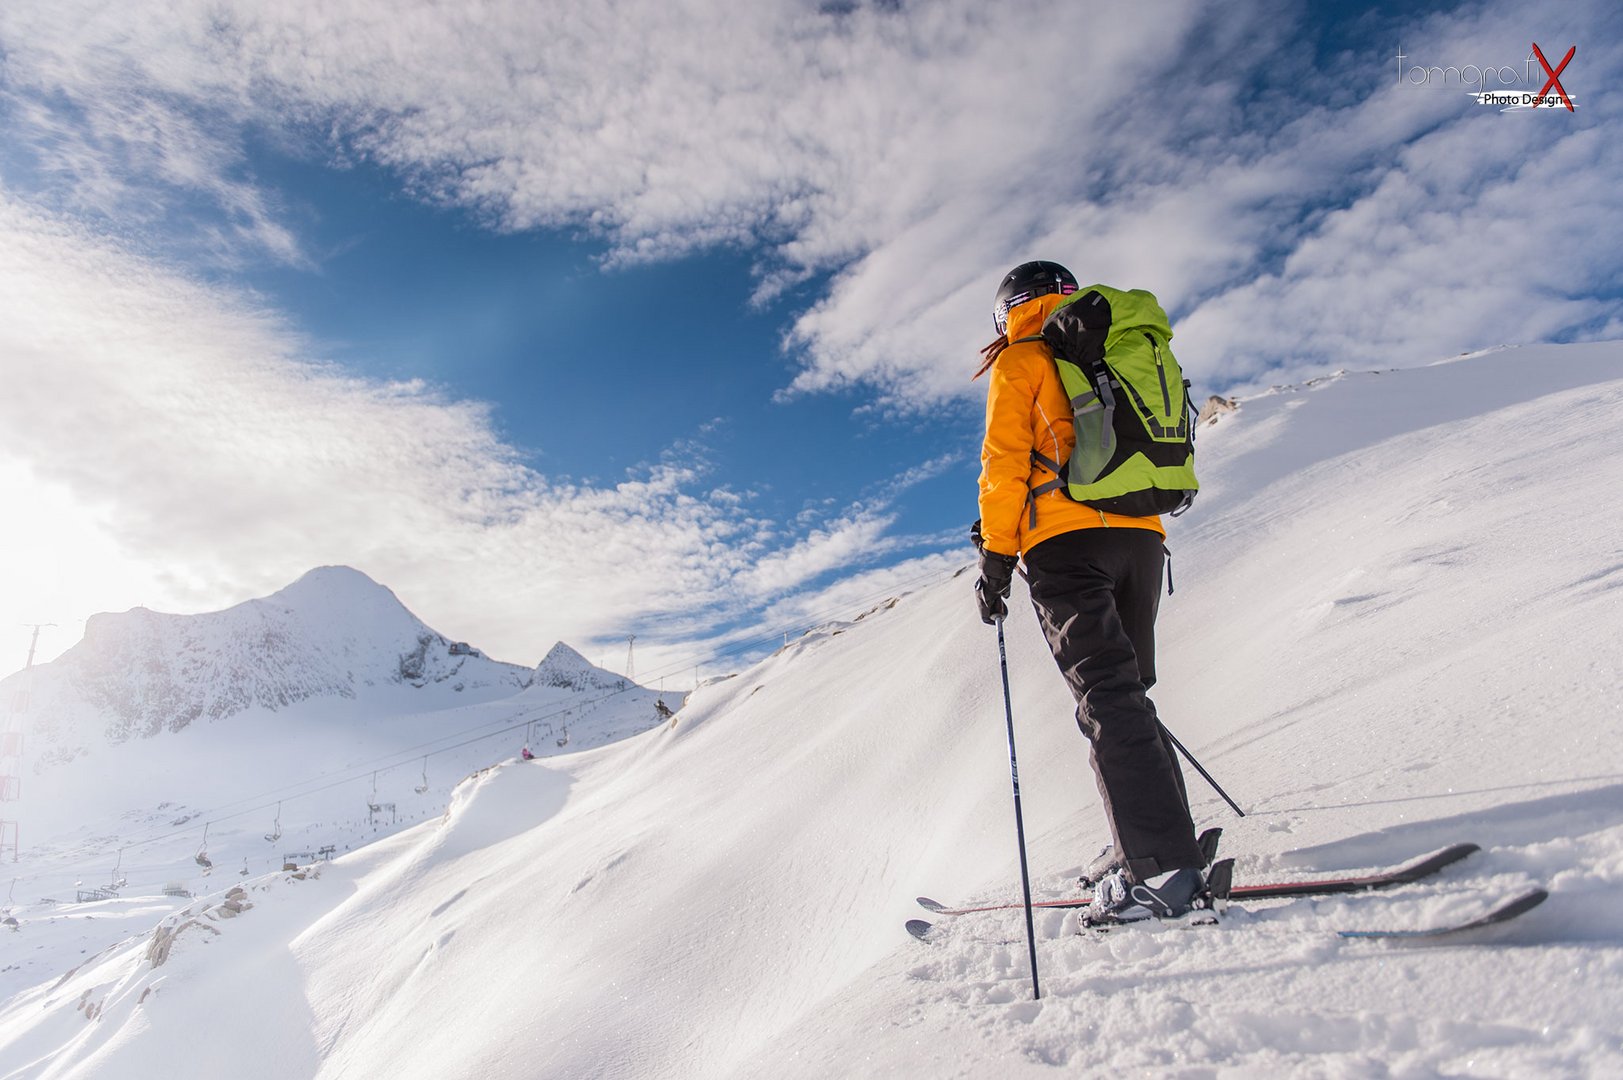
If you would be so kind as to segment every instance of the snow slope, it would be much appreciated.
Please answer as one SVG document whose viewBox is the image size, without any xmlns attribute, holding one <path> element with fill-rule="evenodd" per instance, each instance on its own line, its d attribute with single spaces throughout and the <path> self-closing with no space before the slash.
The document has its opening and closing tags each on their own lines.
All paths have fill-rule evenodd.
<svg viewBox="0 0 1623 1080">
<path fill-rule="evenodd" d="M 313 571 L 273 596 L 196 617 L 138 611 L 97 619 L 88 640 L 36 671 L 20 802 L 3 804 L 8 818 L 21 822 L 23 860 L 6 875 L 9 912 L 25 925 L 29 949 L 0 950 L 0 1000 L 59 971 L 58 956 L 93 955 L 186 905 L 185 893 L 207 893 L 321 854 L 344 854 L 444 812 L 454 787 L 469 774 L 516 755 L 525 744 L 543 758 L 607 744 L 666 722 L 655 703 L 681 701 L 592 666 L 561 642 L 535 670 L 496 662 L 453 646 L 410 613 L 390 591 L 347 567 Z M 236 701 L 232 712 L 137 736 L 114 730 L 131 707 L 182 700 Z M 104 714 L 90 702 L 110 701 Z"/>
<path fill-rule="evenodd" d="M 1253 398 L 1200 434 L 1206 492 L 1172 531 L 1177 593 L 1162 604 L 1159 706 L 1168 723 L 1251 813 L 1239 820 L 1191 773 L 1200 823 L 1221 825 L 1242 879 L 1369 867 L 1469 838 L 1486 849 L 1430 884 L 1379 897 L 1303 899 L 1252 905 L 1214 930 L 1137 927 L 1103 937 L 1075 934 L 1075 916 L 1053 911 L 1037 918 L 1045 999 L 1032 1003 L 1019 913 L 945 920 L 925 945 L 901 931 L 919 893 L 954 901 L 1019 894 L 995 637 L 974 618 L 967 573 L 794 643 L 737 678 L 702 688 L 671 724 L 613 745 L 528 764 L 508 761 L 461 784 L 446 814 L 337 860 L 316 877 L 250 876 L 240 914 L 219 893 L 94 958 L 53 951 L 60 969 L 0 1007 L 0 1076 L 37 1077 L 224 1075 L 243 1077 L 637 1077 L 1101 1075 L 1598 1076 L 1623 1074 L 1617 1006 L 1623 975 L 1623 750 L 1619 752 L 1623 558 L 1615 496 L 1623 455 L 1613 435 L 1623 398 L 1623 346 L 1606 344 L 1511 349 L 1401 373 L 1357 374 Z M 1007 627 L 1027 829 L 1037 892 L 1057 895 L 1106 835 L 1070 703 L 1034 626 L 1018 603 Z M 1333 927 L 1421 926 L 1533 879 L 1552 890 L 1544 907 L 1467 945 L 1410 948 L 1335 939 Z"/>
</svg>

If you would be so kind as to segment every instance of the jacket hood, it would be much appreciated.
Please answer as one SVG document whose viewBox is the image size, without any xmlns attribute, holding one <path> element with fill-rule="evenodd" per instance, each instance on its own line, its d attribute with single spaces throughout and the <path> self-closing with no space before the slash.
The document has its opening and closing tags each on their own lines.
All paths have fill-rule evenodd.
<svg viewBox="0 0 1623 1080">
<path fill-rule="evenodd" d="M 1032 299 L 1012 309 L 1008 315 L 1006 336 L 1008 341 L 1012 343 L 1020 338 L 1039 334 L 1048 315 L 1070 297 L 1057 293 L 1050 293 Z"/>
</svg>

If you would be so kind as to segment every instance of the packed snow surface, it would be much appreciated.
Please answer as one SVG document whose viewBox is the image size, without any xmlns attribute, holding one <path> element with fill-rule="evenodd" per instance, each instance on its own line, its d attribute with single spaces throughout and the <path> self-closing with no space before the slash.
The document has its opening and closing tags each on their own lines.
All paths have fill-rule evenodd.
<svg viewBox="0 0 1623 1080">
<path fill-rule="evenodd" d="M 1166 722 L 1249 812 L 1239 819 L 1191 772 L 1197 823 L 1220 826 L 1242 882 L 1373 868 L 1468 839 L 1484 850 L 1426 883 L 1383 894 L 1254 902 L 1213 928 L 1140 927 L 1078 935 L 1074 912 L 1041 912 L 1035 920 L 1044 997 L 1033 1002 L 1021 912 L 941 918 L 925 943 L 902 931 L 921 893 L 949 901 L 1010 900 L 1020 894 L 996 635 L 975 617 L 967 572 L 797 641 L 735 678 L 701 687 L 674 720 L 632 738 L 524 763 L 510 756 L 458 784 L 441 813 L 309 871 L 229 875 L 197 900 L 16 906 L 20 929 L 0 937 L 6 965 L 29 957 L 29 976 L 0 1010 L 0 1077 L 36 1077 L 680 1077 L 1140 1075 L 1623 1076 L 1618 1003 L 1623 992 L 1623 699 L 1623 548 L 1618 511 L 1623 346 L 1596 344 L 1502 350 L 1420 369 L 1354 374 L 1254 397 L 1201 432 L 1202 498 L 1170 528 L 1177 592 L 1162 603 L 1157 703 Z M 1107 836 L 1071 704 L 1018 588 L 1008 626 L 1012 696 L 1034 892 L 1061 896 Z M 1474 911 L 1531 882 L 1549 887 L 1551 899 L 1518 921 L 1463 941 L 1418 948 L 1339 939 L 1335 929 L 1419 927 Z M 96 917 L 124 933 L 92 950 L 83 922 Z M 247 760 L 231 781 L 257 788 Z M 564 653 L 550 670 L 580 671 Z"/>
</svg>

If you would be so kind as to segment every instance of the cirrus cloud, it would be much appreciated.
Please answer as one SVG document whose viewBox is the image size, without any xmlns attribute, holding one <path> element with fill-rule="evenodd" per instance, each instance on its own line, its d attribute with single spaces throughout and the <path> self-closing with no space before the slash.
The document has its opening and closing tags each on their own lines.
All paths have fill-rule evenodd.
<svg viewBox="0 0 1623 1080">
<path fill-rule="evenodd" d="M 501 599 L 486 645 L 518 654 L 538 647 L 537 622 L 605 638 L 641 616 L 702 636 L 751 606 L 810 611 L 802 591 L 858 551 L 896 556 L 905 546 L 883 496 L 790 524 L 754 516 L 749 493 L 718 483 L 692 446 L 610 485 L 570 484 L 538 474 L 493 433 L 484 407 L 422 385 L 358 380 L 323 361 L 282 315 L 175 264 L 256 259 L 307 267 L 313 259 L 245 148 L 256 138 L 339 167 L 360 157 L 384 164 L 414 196 L 466 209 L 494 229 L 570 229 L 604 241 L 610 267 L 729 246 L 756 260 L 760 300 L 819 281 L 783 334 L 798 366 L 785 395 L 859 388 L 887 411 L 926 411 L 967 399 L 974 347 L 987 336 L 987 298 L 1002 270 L 1028 257 L 1060 257 L 1086 279 L 1153 288 L 1175 314 L 1184 364 L 1213 389 L 1343 364 L 1416 362 L 1483 345 L 1618 333 L 1619 123 L 1604 97 L 1623 70 L 1614 14 L 1598 0 L 1538 12 L 1502 1 L 1402 19 L 1369 15 L 1332 33 L 1308 6 L 1149 2 L 1106 13 L 1068 3 L 997 9 L 974 3 L 754 3 L 300 0 L 268 5 L 242 0 L 58 0 L 1 6 L 0 360 L 12 392 L 0 406 L 0 473 L 78 500 L 63 520 L 96 521 L 132 558 L 164 551 L 158 593 L 189 607 L 277 587 L 315 562 L 356 561 L 452 633 L 478 601 Z M 1403 86 L 1388 66 L 1400 43 L 1422 64 L 1520 58 L 1532 34 L 1581 43 L 1565 80 L 1585 105 L 1575 114 L 1500 115 L 1469 104 L 1457 88 Z"/>
<path fill-rule="evenodd" d="M 183 189 L 220 207 L 219 231 L 293 261 L 304 257 L 242 165 L 242 133 L 254 128 L 390 165 L 420 196 L 474 209 L 498 229 L 582 229 L 610 242 L 609 262 L 670 259 L 719 244 L 757 252 L 763 298 L 824 272 L 835 276 L 785 335 L 802 366 L 790 393 L 865 386 L 888 404 L 913 409 L 963 395 L 972 347 L 984 334 L 986 295 L 1005 266 L 1036 254 L 1075 262 L 1081 277 L 1152 287 L 1186 325 L 1191 368 L 1214 380 L 1252 377 L 1273 368 L 1362 361 L 1389 337 L 1443 350 L 1598 331 L 1618 305 L 1589 293 L 1623 266 L 1599 244 L 1584 245 L 1579 275 L 1543 286 L 1485 323 L 1473 306 L 1388 303 L 1441 284 L 1426 259 L 1384 261 L 1379 276 L 1349 274 L 1374 236 L 1410 232 L 1450 261 L 1490 216 L 1525 237 L 1565 232 L 1580 213 L 1596 237 L 1621 224 L 1613 199 L 1596 200 L 1613 164 L 1603 154 L 1561 151 L 1572 166 L 1544 198 L 1519 197 L 1517 158 L 1549 153 L 1569 139 L 1619 140 L 1599 93 L 1623 70 L 1603 2 L 1574 3 L 1530 26 L 1523 6 L 1493 3 L 1402 21 L 1369 16 L 1352 28 L 1363 51 L 1323 49 L 1309 11 L 1268 4 L 1147 3 L 1107 14 L 1054 3 L 1007 11 L 968 2 L 809 5 L 799 0 L 736 5 L 630 0 L 601 4 L 339 0 L 164 0 L 113 5 L 63 0 L 50 5 L 12 5 L 0 18 L 14 126 L 39 159 L 83 179 L 91 202 L 116 205 L 121 187 Z M 1454 91 L 1402 85 L 1388 68 L 1403 41 L 1418 61 L 1521 57 L 1533 30 L 1584 41 L 1570 79 L 1595 90 L 1596 105 L 1574 117 L 1484 115 Z M 1371 339 L 1364 324 L 1372 308 L 1386 311 L 1385 337 Z M 1295 325 L 1303 332 L 1256 335 L 1247 327 Z M 1447 169 L 1448 154 L 1468 155 L 1472 168 Z"/>
<path fill-rule="evenodd" d="M 0 565 L 0 610 L 25 622 L 10 602 L 28 591 L 19 575 L 57 579 L 61 604 L 102 603 L 74 591 L 71 579 L 82 575 L 104 591 L 118 563 L 146 603 L 184 610 L 207 609 L 273 591 L 315 565 L 349 562 L 391 586 L 433 626 L 479 641 L 499 656 L 534 659 L 559 636 L 597 642 L 653 622 L 690 651 L 811 587 L 834 565 L 860 567 L 909 545 L 879 536 L 888 522 L 885 493 L 823 520 L 781 524 L 750 512 L 750 495 L 713 483 L 699 443 L 676 445 L 666 459 L 605 485 L 564 482 L 536 472 L 494 434 L 488 409 L 422 384 L 357 379 L 311 355 L 310 343 L 247 295 L 200 282 L 88 232 L 69 218 L 42 213 L 0 192 L 0 436 L 0 471 L 13 523 L 62 525 L 54 550 L 33 549 Z"/>
</svg>

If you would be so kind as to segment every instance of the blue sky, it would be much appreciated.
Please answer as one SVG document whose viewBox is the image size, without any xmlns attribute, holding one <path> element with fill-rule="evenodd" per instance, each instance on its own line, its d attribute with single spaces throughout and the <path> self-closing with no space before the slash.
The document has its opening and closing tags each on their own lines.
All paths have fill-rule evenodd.
<svg viewBox="0 0 1623 1080">
<path fill-rule="evenodd" d="M 832 500 L 843 506 L 909 464 L 941 456 L 977 417 L 971 407 L 952 409 L 953 430 L 944 441 L 913 423 L 855 414 L 868 396 L 842 392 L 773 400 L 795 375 L 795 363 L 781 343 L 786 325 L 815 292 L 815 283 L 759 306 L 749 303 L 755 285 L 749 256 L 727 251 L 698 253 L 671 263 L 604 269 L 605 246 L 549 231 L 492 232 L 463 210 L 427 206 L 402 197 L 390 177 L 374 167 L 291 167 L 282 161 L 278 189 L 309 210 L 305 238 L 326 254 L 318 271 L 282 266 L 259 267 L 247 280 L 273 297 L 345 367 L 382 379 L 423 379 L 493 406 L 495 429 L 538 469 L 592 483 L 611 483 L 630 469 L 654 463 L 682 443 L 713 461 L 719 477 L 759 492 L 775 516 L 791 517 Z M 945 527 L 931 499 L 916 506 L 923 529 Z"/>
<path fill-rule="evenodd" d="M 133 605 L 200 611 L 270 592 L 316 564 L 346 562 L 387 584 L 434 627 L 528 663 L 561 637 L 590 652 L 634 632 L 650 663 L 681 667 L 827 616 L 850 616 L 891 589 L 952 571 L 968 557 L 982 385 L 968 383 L 998 277 L 1026 257 L 1058 258 L 1086 279 L 1155 290 L 1168 306 L 1197 393 L 1228 392 L 1348 366 L 1410 365 L 1493 344 L 1622 336 L 1618 117 L 1619 17 L 1606 5 L 1133 5 L 1073 33 L 1069 4 L 1001 14 L 976 4 L 625 3 L 582 10 L 563 4 L 152 2 L 105 7 L 69 0 L 0 12 L 0 373 L 14 390 L 0 405 L 0 496 L 26 526 L 1 539 L 0 623 L 59 622 L 44 654 L 70 646 L 90 612 Z M 1506 114 L 1472 103 L 1458 83 L 1403 84 L 1394 61 L 1400 44 L 1414 65 L 1520 64 L 1536 39 L 1552 59 L 1579 45 L 1564 79 L 1580 110 Z M 0 636 L 22 660 L 21 630 Z"/>
</svg>

